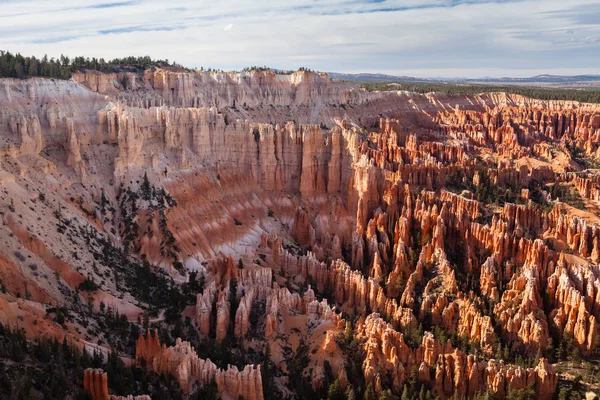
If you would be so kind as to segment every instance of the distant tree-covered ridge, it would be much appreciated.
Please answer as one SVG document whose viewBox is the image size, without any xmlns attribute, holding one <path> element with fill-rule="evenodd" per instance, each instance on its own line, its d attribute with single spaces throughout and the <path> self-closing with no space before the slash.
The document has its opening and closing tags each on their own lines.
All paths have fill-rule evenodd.
<svg viewBox="0 0 600 400">
<path fill-rule="evenodd" d="M 315 72 L 314 70 L 304 67 L 300 67 L 296 70 L 286 70 L 273 68 L 265 66 L 259 67 L 261 66 L 251 66 L 243 68 L 242 72 L 261 72 L 272 71 L 282 75 L 290 75 L 296 72 Z"/>
<path fill-rule="evenodd" d="M 364 89 L 370 91 L 404 90 L 423 94 L 433 92 L 438 92 L 447 93 L 451 95 L 473 95 L 482 93 L 497 92 L 503 92 L 511 94 L 521 95 L 530 98 L 545 100 L 569 100 L 592 103 L 600 103 L 600 88 L 579 89 L 563 88 L 552 88 L 504 85 L 505 86 L 437 82 L 406 82 L 396 83 L 382 81 L 376 82 L 355 82 Z"/>
<path fill-rule="evenodd" d="M 151 67 L 175 67 L 190 70 L 177 63 L 172 63 L 167 60 L 155 60 L 148 56 L 137 57 L 133 56 L 108 60 L 102 58 L 76 57 L 72 58 L 62 55 L 58 58 L 49 58 L 46 54 L 42 59 L 34 56 L 24 56 L 19 53 L 14 54 L 7 51 L 0 50 L 0 78 L 17 78 L 44 77 L 62 79 L 70 79 L 73 72 L 80 70 L 95 70 L 106 73 L 126 71 L 133 72 L 139 72 Z M 243 69 L 244 72 L 262 72 L 271 70 L 281 74 L 290 74 L 297 71 L 286 71 L 273 69 L 265 66 L 251 66 Z M 217 72 L 224 72 L 218 69 L 200 67 L 198 71 Z M 313 72 L 305 67 L 300 67 L 298 71 Z"/>
<path fill-rule="evenodd" d="M 46 55 L 40 59 L 33 56 L 24 57 L 19 53 L 13 54 L 7 51 L 0 51 L 0 77 L 20 78 L 37 77 L 45 77 L 61 79 L 69 79 L 74 71 L 87 69 L 101 71 L 101 72 L 140 71 L 150 67 L 183 67 L 175 63 L 171 63 L 167 60 L 155 60 L 148 56 L 117 58 L 108 61 L 102 58 L 76 57 L 72 58 L 62 55 L 58 58 L 50 58 Z"/>
</svg>

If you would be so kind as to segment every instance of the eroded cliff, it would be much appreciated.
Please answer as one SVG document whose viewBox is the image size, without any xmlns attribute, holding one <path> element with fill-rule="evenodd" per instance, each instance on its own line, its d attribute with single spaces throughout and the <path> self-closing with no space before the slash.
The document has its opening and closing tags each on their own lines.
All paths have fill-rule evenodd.
<svg viewBox="0 0 600 400">
<path fill-rule="evenodd" d="M 86 352 L 117 353 L 128 363 L 143 367 L 145 373 L 171 375 L 184 394 L 216 392 L 222 398 L 310 397 L 337 390 L 358 395 L 427 391 L 441 398 L 478 395 L 552 397 L 559 378 L 554 366 L 575 354 L 594 360 L 598 350 L 600 228 L 598 217 L 599 179 L 594 169 L 600 132 L 600 106 L 573 102 L 541 101 L 498 93 L 473 96 L 365 91 L 309 71 L 280 76 L 270 71 L 245 73 L 185 72 L 154 68 L 143 73 L 102 74 L 90 71 L 75 74 L 72 81 L 0 80 L 0 204 L 2 217 L 0 263 L 0 323 L 22 327 L 29 338 L 44 336 L 65 338 Z M 84 374 L 84 386 L 94 399 L 109 398 L 104 373 L 91 369 Z"/>
</svg>

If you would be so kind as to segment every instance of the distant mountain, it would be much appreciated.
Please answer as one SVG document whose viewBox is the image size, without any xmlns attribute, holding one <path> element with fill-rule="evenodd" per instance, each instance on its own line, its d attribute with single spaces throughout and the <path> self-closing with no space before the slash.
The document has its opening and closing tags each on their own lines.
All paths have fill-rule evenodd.
<svg viewBox="0 0 600 400">
<path fill-rule="evenodd" d="M 544 74 L 531 77 L 521 78 L 512 78 L 508 77 L 496 78 L 466 79 L 464 81 L 477 82 L 506 83 L 549 83 L 560 84 L 580 82 L 600 82 L 600 75 L 578 75 L 572 76 L 554 75 Z"/>
<path fill-rule="evenodd" d="M 520 78 L 504 77 L 496 78 L 492 77 L 478 78 L 477 79 L 464 77 L 458 78 L 443 78 L 439 77 L 425 78 L 421 78 L 406 76 L 401 76 L 373 73 L 360 73 L 354 74 L 344 73 L 328 72 L 331 79 L 338 80 L 372 82 L 438 82 L 442 81 L 449 82 L 480 83 L 509 84 L 544 84 L 565 85 L 577 83 L 585 83 L 600 82 L 600 75 L 579 75 L 569 76 L 544 74 L 531 77 Z"/>
<path fill-rule="evenodd" d="M 425 79 L 406 76 L 398 76 L 382 74 L 370 73 L 362 73 L 354 74 L 342 73 L 328 72 L 329 78 L 336 80 L 354 81 L 371 82 L 405 82 L 426 81 L 435 80 L 433 79 Z"/>
</svg>

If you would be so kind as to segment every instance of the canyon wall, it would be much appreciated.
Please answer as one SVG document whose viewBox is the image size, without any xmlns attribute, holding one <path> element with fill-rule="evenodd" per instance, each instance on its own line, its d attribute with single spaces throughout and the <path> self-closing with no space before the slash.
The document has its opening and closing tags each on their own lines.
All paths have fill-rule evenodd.
<svg viewBox="0 0 600 400">
<path fill-rule="evenodd" d="M 137 339 L 134 363 L 175 377 L 185 394 L 214 382 L 222 399 L 263 399 L 265 389 L 294 396 L 294 373 L 316 393 L 326 391 L 332 377 L 351 389 L 348 349 L 353 337 L 364 353 L 359 373 L 375 391 L 425 388 L 441 398 L 486 392 L 499 397 L 530 388 L 538 399 L 553 396 L 559 379 L 552 364 L 566 359 L 550 350 L 566 342 L 583 357 L 594 357 L 598 346 L 600 233 L 598 177 L 594 168 L 600 134 L 600 106 L 566 101 L 542 101 L 497 92 L 470 96 L 438 93 L 372 92 L 307 71 L 280 76 L 270 71 L 228 73 L 154 69 L 139 73 L 77 72 L 70 81 L 1 79 L 0 84 L 0 242 L 1 322 L 22 325 L 29 336 L 71 337 L 77 346 L 109 352 L 108 335 L 85 329 L 78 320 L 98 317 L 109 307 L 136 325 L 146 311 L 154 314 L 153 325 L 172 331 L 164 315 L 168 305 L 154 302 L 161 294 L 151 284 L 165 281 L 161 289 L 188 290 L 192 271 L 202 280 L 180 312 L 200 339 L 217 346 L 233 346 L 235 355 L 269 351 L 277 375 L 264 383 L 260 365 L 251 361 L 218 369 L 217 363 L 200 357 L 188 341 L 179 339 L 170 347 L 162 345 L 155 329 Z M 90 369 L 84 375 L 84 388 L 96 399 L 109 399 L 106 374 Z M 290 371 L 287 365 L 304 350 L 309 354 L 301 371 Z M 67 305 L 69 322 L 60 324 L 55 305 Z"/>
</svg>

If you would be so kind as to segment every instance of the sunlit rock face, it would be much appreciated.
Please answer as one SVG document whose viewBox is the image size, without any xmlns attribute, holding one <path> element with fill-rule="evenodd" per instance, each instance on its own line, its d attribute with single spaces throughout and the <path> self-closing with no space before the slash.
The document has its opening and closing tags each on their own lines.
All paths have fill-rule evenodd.
<svg viewBox="0 0 600 400">
<path fill-rule="evenodd" d="M 485 393 L 502 398 L 521 390 L 532 390 L 536 398 L 550 398 L 558 387 L 553 347 L 566 343 L 585 357 L 596 352 L 600 304 L 600 227 L 597 215 L 600 179 L 593 168 L 600 138 L 600 106 L 566 101 L 543 101 L 499 93 L 466 96 L 437 93 L 369 92 L 309 71 L 280 76 L 272 72 L 190 72 L 154 68 L 141 73 L 104 74 L 92 71 L 76 73 L 70 81 L 0 79 L 0 282 L 0 323 L 23 327 L 28 338 L 66 336 L 77 347 L 108 353 L 115 348 L 128 363 L 173 376 L 183 392 L 190 394 L 214 386 L 222 399 L 264 399 L 266 390 L 288 398 L 305 389 L 324 394 L 335 380 L 345 389 L 358 390 L 357 381 L 379 394 L 389 389 L 399 396 L 407 385 L 417 385 L 442 398 Z M 117 312 L 146 333 L 128 347 L 113 346 L 97 323 L 108 308 Z M 90 369 L 84 376 L 86 388 L 95 399 L 109 398 L 111 391 L 102 372 Z M 230 366 L 204 356 L 205 342 L 229 351 Z M 52 308 L 58 305 L 69 309 L 69 320 L 61 324 Z M 178 292 L 186 296 L 174 311 L 169 303 Z M 177 331 L 185 338 L 167 337 Z"/>
</svg>

